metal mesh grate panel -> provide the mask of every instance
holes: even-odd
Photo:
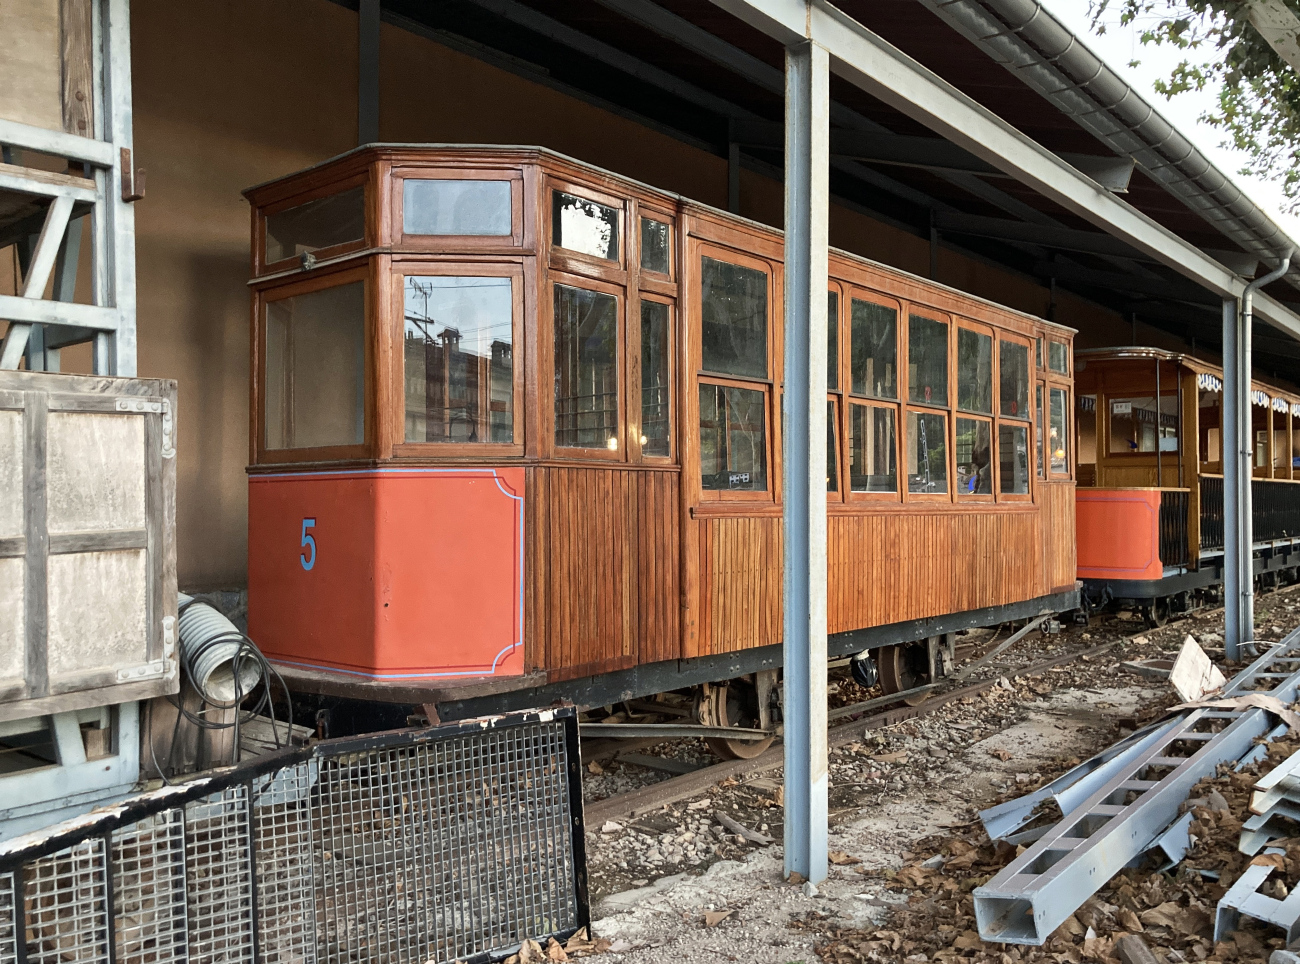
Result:
[[[101,837],[92,837],[49,856],[28,863],[24,868],[24,909],[26,928],[26,958],[29,964],[52,964],[73,961],[85,964],[108,961],[107,876],[105,862],[105,840]]]
[[[77,962],[322,964],[335,961],[422,964],[477,958],[515,946],[527,937],[566,936],[588,921],[575,765],[568,755],[577,744],[576,714],[569,708],[321,743],[122,801],[119,805],[54,827],[15,847],[0,847],[0,964]]]
[[[247,787],[238,785],[189,804],[185,807],[189,957],[190,964],[231,964],[253,961],[252,881],[249,856]]]
[[[258,783],[254,799],[253,819],[256,838],[257,893],[259,917],[258,941],[262,959],[267,964],[313,964],[317,960],[316,893],[317,866],[320,856],[316,836],[312,831],[310,799],[318,768],[317,761],[311,760],[281,770]]]
[[[17,964],[17,948],[15,931],[14,906],[15,892],[13,874],[0,874],[0,964]]]
[[[181,809],[168,809],[114,831],[112,839],[113,875],[113,901],[117,960],[158,964],[185,960],[186,934],[186,882],[184,818]]]

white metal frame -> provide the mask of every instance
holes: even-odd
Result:
[[[136,375],[136,315],[134,220],[132,204],[123,198],[123,165],[131,163],[132,130],[129,0],[97,0],[92,9],[92,73],[95,80],[93,138],[0,119],[0,146],[61,156],[91,168],[93,177],[55,177],[14,164],[0,166],[0,190],[52,198],[19,296],[0,296],[0,318],[10,323],[0,351],[0,368],[15,368],[25,356],[30,369],[57,370],[60,347],[87,341],[93,342],[94,373],[124,376]],[[92,257],[92,305],[73,304],[83,216],[91,217]],[[52,274],[54,278],[53,299],[43,297]],[[134,183],[133,171],[125,171],[127,185]]]

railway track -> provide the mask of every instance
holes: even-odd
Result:
[[[784,748],[779,742],[757,756],[746,760],[728,760],[589,804],[585,808],[587,826],[597,826],[608,820],[633,818],[698,794],[728,778],[744,779],[781,767],[784,762]],[[830,727],[828,731],[828,746],[835,748],[861,738],[864,731],[881,728],[928,715],[956,701],[986,693],[1004,677],[1010,679],[1036,675],[1087,656],[1098,655],[1144,634],[1139,633],[1000,673],[992,678],[961,686],[931,696],[917,705],[900,705]],[[1182,620],[1167,624],[1167,629],[1176,629],[1188,621]],[[649,745],[655,741],[637,741],[638,746]]]

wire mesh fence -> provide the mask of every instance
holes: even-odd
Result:
[[[162,788],[77,819],[0,844],[0,964],[82,961],[112,964],[386,962],[395,964],[489,960],[531,938],[566,937],[588,923],[576,715],[570,707],[320,743],[260,759],[179,786]]]

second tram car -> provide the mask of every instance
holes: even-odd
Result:
[[[1078,571],[1088,609],[1114,604],[1140,609],[1152,626],[1221,597],[1224,574],[1224,526],[1222,369],[1189,356],[1151,348],[1080,350],[1076,355],[1078,462]],[[1296,581],[1300,558],[1300,396],[1255,381],[1252,385],[1252,484],[1255,578],[1261,590]]]
[[[782,236],[778,231],[537,148],[378,145],[247,191],[253,210],[248,629],[298,692],[395,706],[421,704],[444,719],[560,698],[594,706],[672,690],[694,692],[694,715],[704,725],[772,729],[781,656]],[[1072,330],[837,250],[830,258],[827,420],[828,612],[831,656],[874,654],[886,692],[899,692],[944,672],[956,631],[1076,608]],[[752,754],[765,743],[723,741],[724,752]]]

